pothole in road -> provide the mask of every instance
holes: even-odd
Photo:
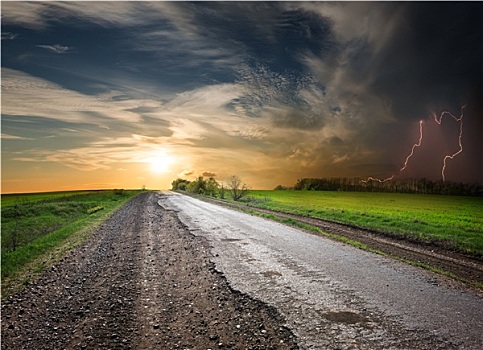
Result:
[[[221,241],[226,242],[236,242],[241,241],[241,239],[231,238],[225,238],[221,239]]]
[[[358,313],[350,311],[336,310],[325,313],[324,312],[321,316],[328,320],[329,321],[339,323],[351,324],[362,323],[368,322],[368,319],[364,316]]]
[[[261,272],[261,273],[263,276],[268,278],[273,277],[279,277],[283,275],[280,272],[276,271],[263,271],[265,272]]]

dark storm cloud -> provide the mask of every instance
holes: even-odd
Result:
[[[230,57],[229,53],[239,59],[222,62],[225,73],[232,74],[238,83],[245,87],[245,93],[226,106],[227,110],[242,112],[246,115],[254,117],[270,116],[276,126],[306,129],[320,129],[324,124],[324,118],[329,114],[327,108],[322,108],[321,104],[310,99],[313,90],[322,96],[324,87],[308,72],[301,57],[307,54],[324,56],[334,44],[330,29],[329,21],[312,12],[279,3],[205,3],[201,4],[179,4],[180,8],[192,7],[194,10],[191,24],[196,24],[197,37],[211,45],[216,42],[220,52],[225,52],[225,57]]]
[[[390,99],[394,113],[397,118],[421,118],[421,113],[431,108],[457,108],[467,102],[475,88],[481,89],[483,74],[483,21],[480,3],[440,3],[436,6],[430,3],[404,4],[404,23],[397,28],[391,41],[378,56],[378,63],[371,68],[377,76],[373,85],[374,91]]]
[[[247,57],[256,61],[262,62],[276,72],[280,73],[292,70],[305,70],[297,54],[310,52],[316,55],[323,55],[333,44],[329,22],[318,15],[300,8],[292,8],[291,4],[271,2],[269,3],[210,3],[196,5],[197,10],[195,20],[207,37],[221,39],[225,44],[241,46]]]
[[[228,107],[235,111],[240,111],[245,115],[253,117],[263,117],[269,115],[275,126],[305,129],[320,129],[324,124],[326,117],[331,114],[323,103],[323,99],[325,87],[317,82],[313,76],[302,72],[278,73],[270,70],[268,66],[260,64],[252,65],[247,64],[237,69],[237,82],[245,88],[244,92],[240,97],[230,103]]]

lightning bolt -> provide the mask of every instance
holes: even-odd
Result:
[[[398,171],[401,172],[407,167],[410,158],[413,156],[415,148],[420,147],[422,143],[423,137],[423,122],[424,121],[420,120],[419,125],[420,134],[418,143],[414,144],[412,147],[411,152],[407,157],[404,163],[404,166]]]
[[[452,117],[455,121],[459,122],[459,135],[458,139],[459,149],[458,151],[452,154],[448,155],[445,156],[443,160],[443,166],[441,172],[443,183],[445,180],[445,172],[447,164],[447,160],[449,159],[453,159],[459,154],[463,151],[462,143],[463,127],[463,117],[464,115],[463,110],[466,106],[467,105],[463,105],[461,108],[461,113],[460,117],[456,117],[451,113],[447,111],[443,111],[438,119],[435,114],[434,116],[434,120],[440,125],[441,125],[443,116],[448,115]]]
[[[414,154],[414,152],[415,148],[420,147],[422,143],[423,137],[423,122],[424,121],[420,120],[419,125],[419,132],[420,134],[418,142],[413,145],[410,154],[407,156],[403,166],[399,171],[399,173],[400,173],[405,170],[408,165],[410,159]],[[380,179],[371,177],[368,177],[367,180],[361,180],[360,182],[366,183],[370,181],[376,181],[380,183],[383,183],[392,180],[398,174],[394,174],[389,177],[384,179]]]
[[[392,180],[395,176],[396,175],[391,175],[393,176],[384,179],[380,179],[371,177],[368,177],[367,180],[360,180],[360,182],[367,183],[370,181],[376,181],[380,183],[383,183]]]
[[[447,164],[448,159],[453,159],[459,154],[463,151],[462,143],[463,129],[463,118],[464,114],[463,111],[466,105],[461,106],[461,114],[458,118],[448,111],[443,111],[439,117],[439,118],[433,113],[434,121],[440,126],[442,122],[442,118],[446,115],[448,115],[458,122],[459,122],[459,135],[458,139],[459,149],[456,153],[446,155],[443,160],[443,164],[441,172],[443,183],[445,180],[445,172]],[[418,142],[413,145],[410,154],[406,158],[404,164],[400,169],[398,173],[384,179],[380,179],[372,177],[368,177],[367,180],[360,180],[360,182],[366,183],[370,181],[376,181],[382,183],[392,180],[403,171],[405,170],[409,163],[410,158],[414,155],[414,152],[416,148],[421,146],[423,139],[423,123],[422,119],[419,123],[419,138]]]

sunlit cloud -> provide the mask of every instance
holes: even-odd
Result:
[[[159,102],[154,102],[150,100],[121,99],[117,98],[121,93],[114,91],[96,95],[85,95],[62,87],[46,80],[15,70],[7,68],[2,68],[2,113],[7,115],[30,116],[35,116],[75,123],[90,123],[108,127],[112,120],[133,123],[137,123],[141,121],[140,115],[131,111],[131,110],[145,106],[159,105]]]
[[[163,144],[163,139],[144,136],[134,134],[130,137],[112,138],[107,138],[92,142],[86,146],[68,149],[56,150],[28,150],[24,152],[18,152],[14,159],[23,162],[51,162],[61,164],[78,170],[87,171],[91,171],[101,169],[110,169],[113,165],[123,163],[146,163],[147,167],[157,160],[163,157],[171,157],[167,148]]]
[[[172,138],[175,142],[179,143],[188,144],[193,144],[192,140],[202,140],[206,138],[204,128],[199,124],[195,122],[191,121],[187,119],[181,119],[172,122],[170,129],[172,132]]]
[[[46,24],[44,19],[42,15],[42,12],[47,9],[46,3],[36,2],[25,2],[3,2],[1,6],[2,6],[2,24],[15,24],[22,25],[26,26],[30,28],[43,28]]]
[[[215,177],[218,175],[215,173],[206,171],[202,173],[202,176],[207,177]]]
[[[4,23],[22,25],[36,29],[42,29],[51,26],[50,21],[54,20],[59,21],[63,20],[68,21],[70,17],[75,17],[95,23],[108,26],[113,25],[125,25],[135,22],[139,23],[143,20],[139,17],[142,14],[137,9],[141,7],[139,4],[131,2],[122,2],[113,7],[109,3],[103,2],[92,2],[88,3],[76,2],[21,2],[6,2],[2,3],[2,20]]]
[[[1,139],[4,140],[27,140],[31,138],[29,138],[13,135],[7,134],[2,132],[1,135]]]
[[[209,85],[193,90],[184,92],[179,94],[164,106],[171,111],[175,112],[181,108],[191,110],[193,114],[197,113],[209,113],[224,107],[234,99],[238,98],[242,92],[242,87],[236,84],[212,84],[214,85]]]
[[[196,173],[192,170],[185,170],[181,171],[181,172],[177,174],[177,177],[182,178],[187,178],[195,174]]]

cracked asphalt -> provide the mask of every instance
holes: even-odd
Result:
[[[216,269],[224,275],[233,288],[275,307],[287,321],[287,325],[297,337],[299,346],[306,349],[481,349],[483,345],[483,301],[480,296],[447,285],[431,273],[414,267],[281,224],[215,205],[173,192],[164,192],[158,202],[163,208],[175,211],[178,217],[194,235],[206,238],[210,244]]]

